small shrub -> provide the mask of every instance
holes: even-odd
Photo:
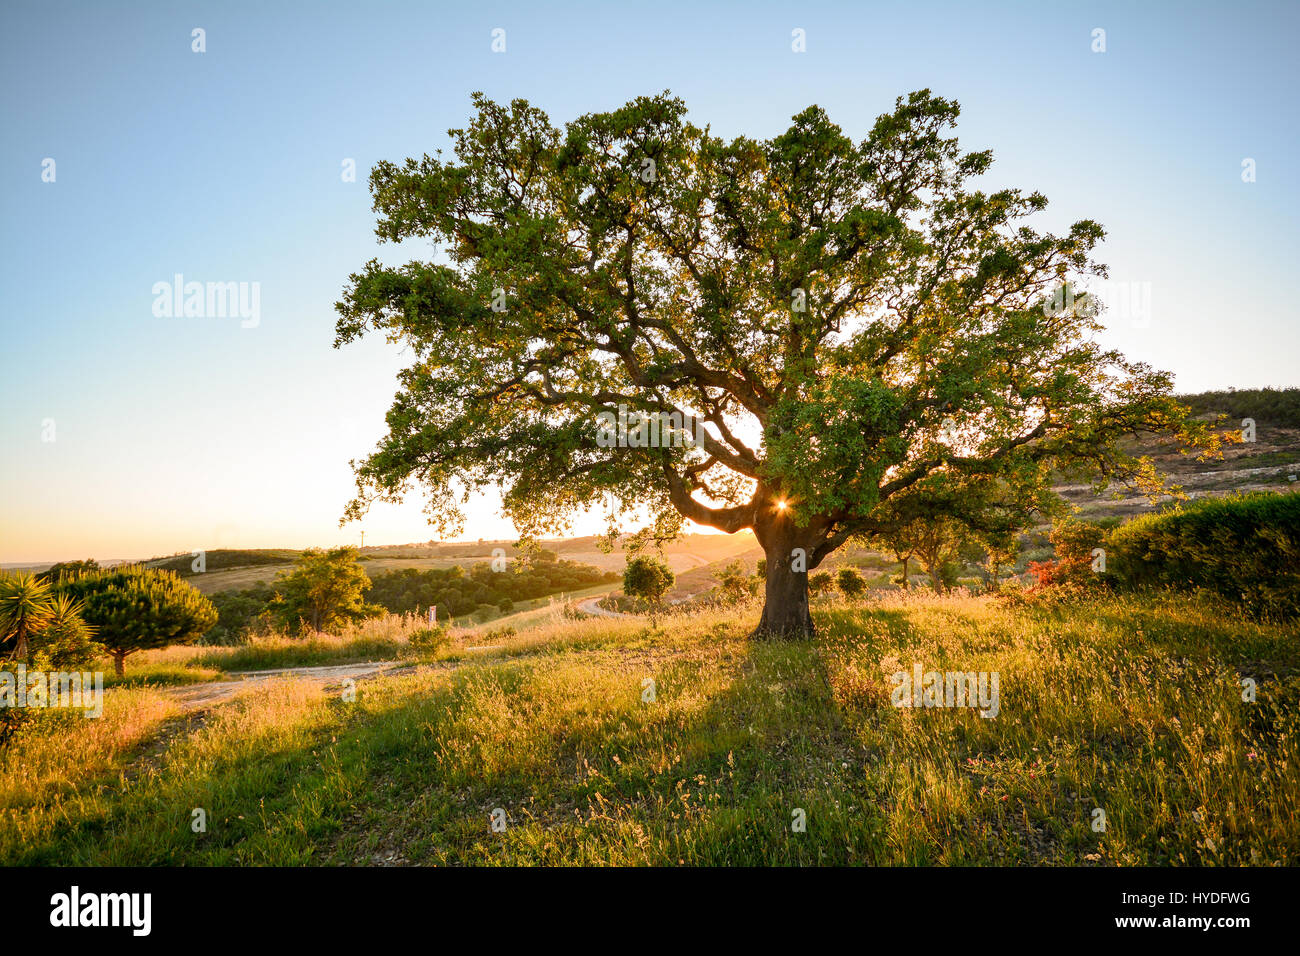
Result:
[[[623,582],[624,591],[631,596],[642,598],[653,604],[657,604],[662,601],[663,596],[673,585],[675,577],[670,568],[663,562],[653,558],[643,556],[635,558],[628,562],[624,573]]]
[[[424,651],[431,651],[440,649],[449,643],[450,637],[448,630],[445,626],[419,628],[410,634],[409,641],[411,647]]]
[[[836,576],[836,584],[846,598],[852,599],[861,594],[866,588],[866,581],[859,572],[853,568],[846,567],[841,569]]]

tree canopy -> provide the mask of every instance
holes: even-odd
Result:
[[[346,546],[327,550],[308,549],[300,555],[292,572],[278,574],[273,586],[276,595],[270,608],[284,626],[292,628],[308,628],[316,632],[329,631],[383,613],[383,607],[365,603],[364,597],[372,582],[358,562],[357,548]]]
[[[1030,226],[1047,201],[1039,193],[975,188],[993,161],[989,151],[962,152],[952,132],[958,104],[923,89],[897,101],[856,143],[814,105],[772,139],[721,138],[687,120],[684,102],[665,93],[557,126],[525,100],[500,105],[477,93],[469,126],[451,132],[453,155],[379,163],[369,176],[381,241],[432,240],[437,255],[394,268],[373,260],[352,277],[338,306],[336,346],[377,330],[412,351],[378,448],[355,467],[358,490],[344,517],[359,518],[373,500],[398,500],[418,484],[427,494],[429,518],[444,532],[460,527],[468,496],[499,484],[506,513],[526,535],[557,530],[578,509],[604,508],[613,526],[648,513],[658,534],[672,535],[685,519],[730,532],[753,528],[768,557],[762,635],[810,634],[806,573],[849,538],[882,534],[900,520],[896,504],[979,485],[988,501],[1041,502],[1054,469],[1090,469],[1099,479],[1159,483],[1149,464],[1126,453],[1117,439],[1140,430],[1173,430],[1189,441],[1206,437],[1170,395],[1171,377],[1096,344],[1099,308],[1065,290],[1106,270],[1090,258],[1103,227],[1083,218],[1059,236]]]
[[[667,564],[657,559],[646,556],[638,556],[627,562],[623,577],[623,589],[628,595],[644,599],[653,604],[660,603],[664,595],[674,584],[675,576]]]
[[[103,644],[114,661],[116,674],[123,675],[125,658],[140,651],[193,642],[217,622],[218,614],[211,602],[191,585],[181,580],[175,572],[137,565],[123,565],[108,569],[85,571],[74,576],[62,576],[55,587],[56,591],[82,603],[81,617],[94,628],[96,640]]]

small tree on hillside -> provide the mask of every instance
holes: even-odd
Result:
[[[994,537],[984,543],[985,552],[981,567],[985,577],[986,588],[990,593],[999,590],[1002,570],[1007,567],[1014,567],[1021,550],[1019,539],[1013,534],[1001,539]]]
[[[818,572],[810,577],[809,582],[809,591],[814,595],[820,595],[830,592],[834,586],[834,577],[828,572]]]
[[[737,601],[743,598],[749,590],[748,576],[745,571],[742,563],[738,560],[734,560],[727,565],[717,574],[720,590],[727,599]]]
[[[1033,523],[1037,516],[1058,513],[1063,505],[1057,497],[1034,480],[988,476],[963,476],[944,473],[928,478],[895,500],[891,509],[889,526],[869,540],[902,554],[905,549],[915,556],[929,575],[936,592],[951,589],[963,564],[980,559],[984,548],[992,547],[1006,551],[1014,547],[1015,536]]]
[[[317,632],[334,630],[342,626],[382,614],[383,608],[365,603],[364,596],[371,584],[369,577],[357,562],[357,548],[346,546],[329,550],[307,549],[297,560],[295,570],[278,575],[274,585],[276,596],[272,603],[272,610],[281,623],[290,628],[307,627]]]
[[[628,561],[623,578],[623,588],[628,595],[645,599],[653,605],[658,605],[662,600],[663,596],[674,584],[675,576],[669,567],[663,562],[653,558],[642,556]]]
[[[104,644],[114,661],[115,673],[122,677],[126,657],[139,651],[194,642],[218,621],[218,614],[211,601],[172,571],[135,565],[101,570],[61,579],[56,590],[83,603],[81,617],[95,629],[97,639]]]
[[[849,599],[855,598],[865,590],[866,586],[865,580],[859,572],[853,568],[846,567],[841,569],[836,576],[836,583],[840,591]]]
[[[955,582],[961,553],[968,543],[967,530],[958,522],[949,518],[937,516],[914,527],[912,532],[916,556],[929,576],[934,590],[938,593],[948,592]]]
[[[869,544],[891,555],[902,566],[898,582],[904,590],[910,588],[909,573],[909,563],[915,553],[909,534],[910,529],[904,526],[891,528],[871,538]]]

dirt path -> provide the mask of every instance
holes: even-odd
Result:
[[[235,672],[240,679],[218,681],[167,688],[165,692],[180,702],[186,712],[225,702],[242,693],[266,683],[270,679],[283,676],[315,680],[325,684],[338,683],[348,679],[357,680],[378,675],[399,666],[399,662],[389,661],[322,666],[289,668],[243,672]]]
[[[633,617],[635,615],[630,615],[622,612],[612,611],[599,606],[598,602],[608,595],[602,595],[581,602],[577,605],[580,610],[593,616],[617,618]]]

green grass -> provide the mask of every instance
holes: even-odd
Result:
[[[79,864],[1096,864],[1295,864],[1300,857],[1300,676],[1296,676],[1298,627],[1268,627],[1238,618],[1221,606],[1185,597],[1106,598],[1090,604],[1018,607],[991,599],[889,596],[870,604],[818,604],[819,639],[806,645],[754,644],[744,639],[758,608],[667,617],[655,631],[639,620],[554,621],[500,640],[500,652],[467,654],[361,683],[355,703],[317,685],[287,680],[190,719],[175,715],[155,689],[129,689],[110,694],[101,722],[49,713],[0,757],[0,862]],[[886,676],[917,661],[927,669],[999,672],[1001,712],[991,721],[968,709],[895,709]],[[1241,701],[1242,674],[1258,680],[1258,702]],[[207,811],[207,833],[191,831],[192,809]],[[508,829],[491,831],[493,809],[506,810]],[[807,832],[791,832],[794,810],[806,811]],[[1106,833],[1090,827],[1096,807],[1107,811]],[[655,680],[656,701],[642,702],[643,679]]]

